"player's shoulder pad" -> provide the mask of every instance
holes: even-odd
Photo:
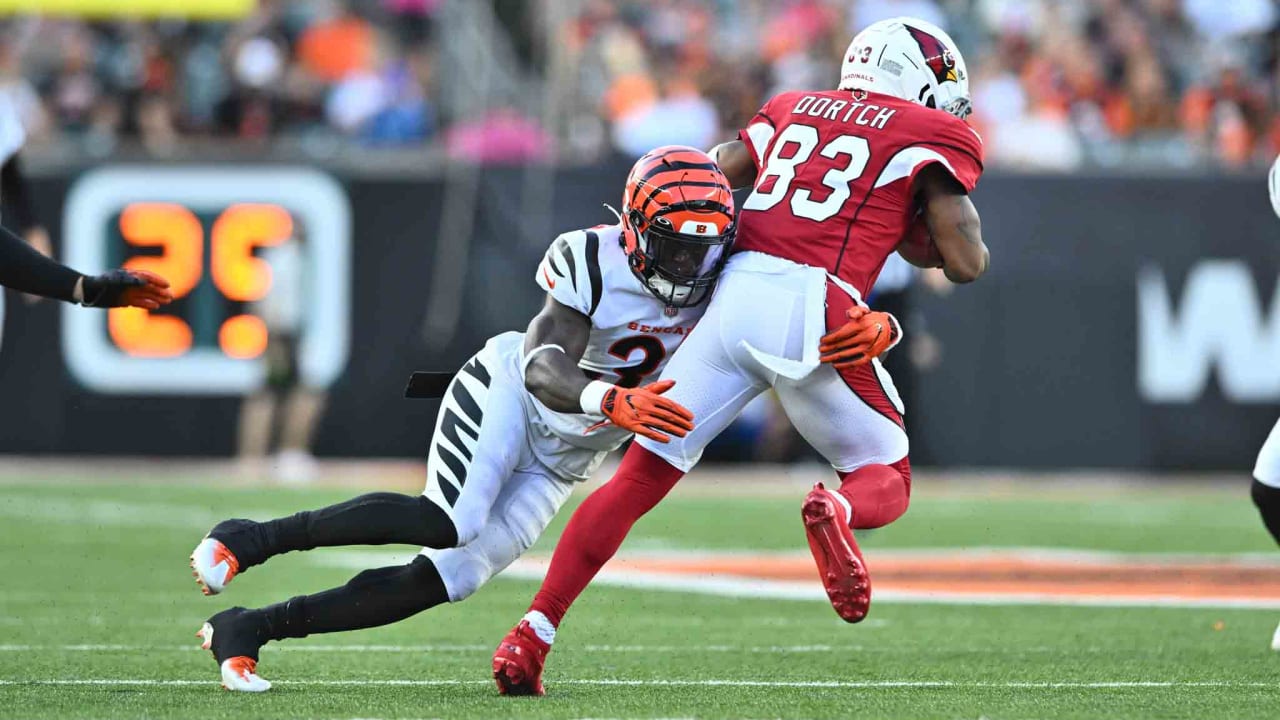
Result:
[[[593,315],[599,304],[603,291],[600,263],[601,234],[610,230],[605,226],[560,234],[547,250],[537,271],[536,282],[558,302],[589,316]]]
[[[937,122],[936,138],[938,142],[955,148],[969,155],[981,166],[985,158],[985,151],[983,138],[975,129],[963,120],[947,113],[939,113],[941,122]]]
[[[893,108],[906,123],[901,129],[906,134],[903,139],[908,144],[944,145],[965,153],[982,163],[984,156],[984,141],[980,134],[962,119],[945,112],[907,101],[895,101]]]
[[[908,134],[898,155],[913,156],[912,167],[918,169],[922,166],[917,155],[935,156],[970,193],[976,186],[984,170],[984,147],[982,138],[967,122],[945,112],[911,104],[908,110],[910,121],[906,127]]]

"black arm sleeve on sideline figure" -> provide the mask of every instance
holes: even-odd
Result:
[[[36,218],[25,176],[21,170],[19,154],[15,153],[0,168],[0,199],[10,206],[13,211],[15,222],[9,224],[18,227],[19,232],[23,233],[40,224]]]
[[[44,256],[6,228],[0,227],[0,285],[27,293],[72,302],[75,285],[82,274]]]

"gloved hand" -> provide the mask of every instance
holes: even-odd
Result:
[[[833,364],[837,368],[864,365],[898,343],[901,333],[897,320],[889,313],[874,311],[862,306],[855,305],[845,313],[849,319],[846,323],[823,337],[820,343],[820,362]]]
[[[94,277],[85,276],[82,280],[82,294],[81,305],[89,307],[135,307],[154,310],[173,301],[168,281],[156,274],[141,270],[115,269]]]
[[[625,388],[614,386],[606,391],[600,405],[600,409],[609,421],[624,429],[662,443],[668,443],[671,435],[684,438],[693,428],[693,414],[677,402],[660,396],[676,384],[674,380],[662,380],[637,388]]]

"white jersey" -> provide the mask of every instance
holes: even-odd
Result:
[[[0,166],[6,162],[21,149],[26,139],[26,133],[18,105],[18,99],[16,95],[19,91],[18,87],[0,86]]]
[[[685,308],[668,308],[644,287],[631,269],[620,241],[620,226],[602,226],[563,234],[554,241],[538,267],[536,279],[539,285],[559,302],[590,317],[593,327],[579,367],[593,378],[625,387],[634,387],[657,380],[670,357],[706,311],[706,304]],[[631,437],[631,433],[611,424],[600,424],[598,416],[555,412],[526,392],[533,422],[573,446],[606,452],[615,449]]]

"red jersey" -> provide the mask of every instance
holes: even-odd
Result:
[[[982,173],[983,148],[980,136],[963,121],[947,113],[890,96],[862,91],[787,92],[771,98],[738,136],[753,152],[758,172],[753,192],[741,206],[735,251],[756,251],[824,269],[857,288],[866,297],[888,256],[893,253],[918,212],[912,194],[913,178],[922,168],[937,162],[971,192]]]

